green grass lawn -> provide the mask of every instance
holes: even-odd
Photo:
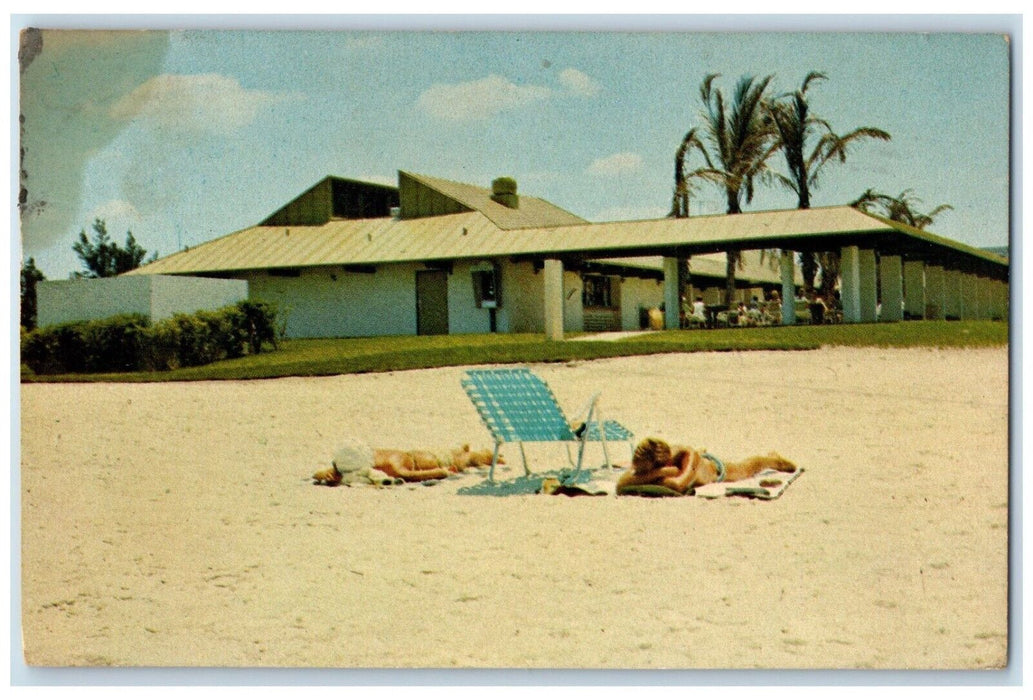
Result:
[[[579,335],[569,335],[565,341],[547,342],[542,334],[519,334],[431,336],[405,336],[370,338],[289,340],[282,342],[278,350],[202,366],[163,372],[142,372],[115,374],[34,376],[23,371],[23,382],[172,381],[273,378],[287,376],[315,376],[496,363],[553,362],[676,352],[775,350],[808,350],[826,346],[883,347],[979,347],[1008,345],[1009,329],[1008,323],[987,321],[942,322],[914,321],[902,323],[833,325],[673,331],[656,332],[612,342],[579,341]]]

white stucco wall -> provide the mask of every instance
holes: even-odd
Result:
[[[134,275],[110,278],[44,281],[37,284],[37,325],[44,326],[70,322],[108,318],[115,315],[132,313],[145,315],[153,321],[169,317],[176,313],[190,313],[203,309],[217,309],[247,298],[248,290],[246,281],[163,275]]]
[[[583,284],[580,274],[565,270],[563,275],[564,315],[564,332],[580,332],[584,330],[584,312],[582,300]]]
[[[258,271],[248,277],[251,299],[276,303],[286,315],[287,337],[357,337],[387,335],[412,335],[416,333],[416,271],[426,269],[422,264],[378,265],[375,273],[345,272],[340,266],[302,270],[299,277],[281,277]],[[496,332],[539,333],[544,331],[543,273],[528,262],[513,263],[507,260],[500,263],[502,304],[496,311]],[[482,266],[484,261],[454,262],[448,278],[449,332],[453,334],[490,333],[490,310],[476,308],[471,273]],[[662,300],[663,286],[653,280],[628,278],[620,284],[621,320],[623,330],[639,329],[639,306],[658,306]],[[584,328],[581,276],[576,272],[564,271],[564,332],[581,332]]]
[[[140,314],[149,316],[151,279],[145,276],[134,277],[49,281],[42,281],[37,284],[37,325],[41,327],[63,323],[105,318],[121,314]]]
[[[286,337],[355,337],[385,335],[416,335],[415,271],[424,267],[411,264],[378,266],[374,273],[346,272],[340,266],[303,269],[299,277],[280,277],[261,271],[247,275],[252,300],[277,303],[281,321],[286,318]]]
[[[467,262],[458,262],[453,265],[452,273],[448,276],[449,334],[490,333],[490,310],[486,308],[477,308],[475,300],[472,273],[474,269],[485,269],[482,264]],[[496,310],[496,332],[505,332],[503,325],[503,318],[506,314],[508,300],[504,283],[499,285],[502,289],[502,306]]]
[[[505,262],[502,269],[502,289],[504,316],[500,316],[498,332],[531,333],[544,333],[544,289],[543,274],[541,270],[536,272],[531,262],[511,263]],[[581,277],[576,273],[565,270],[563,276],[564,312],[564,332],[580,332],[583,327],[583,313],[581,303]]]
[[[627,277],[620,285],[621,289],[621,320],[622,330],[629,331],[640,329],[639,316],[640,307],[651,308],[658,308],[663,301],[663,281]]]
[[[516,264],[508,263],[502,267],[502,294],[508,332],[521,333],[537,333],[544,332],[544,305],[542,272],[535,272],[530,261]]]
[[[200,310],[213,310],[229,306],[248,298],[248,288],[245,280],[188,277],[167,275],[148,275],[151,279],[151,320],[155,321],[170,317],[177,313],[190,313]]]

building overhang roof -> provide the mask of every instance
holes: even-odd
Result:
[[[686,257],[723,251],[779,248],[797,251],[828,251],[854,246],[998,278],[1008,278],[1008,261],[995,254],[843,206],[818,209],[754,212],[740,214],[583,224],[504,230],[479,211],[415,219],[335,220],[319,226],[255,226],[171,255],[136,270],[129,274],[190,274],[333,265],[365,265],[495,258],[536,259],[556,257],[574,262],[612,258],[655,256]]]

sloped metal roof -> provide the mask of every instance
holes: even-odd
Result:
[[[490,189],[429,176],[400,171],[406,175],[474,210],[482,213],[500,228],[508,230],[513,229],[564,226],[588,222],[586,220],[573,214],[542,199],[519,194],[519,208],[513,209],[492,200]]]
[[[416,260],[450,259],[465,240],[487,241],[491,235],[505,235],[481,213],[470,213],[406,220],[387,218],[352,220],[335,220],[319,226],[254,226],[163,258],[126,274],[174,274],[356,264],[378,264]]]
[[[581,260],[658,255],[698,255],[731,249],[785,248],[795,250],[832,250],[844,245],[876,245],[885,250],[913,250],[927,258],[947,252],[969,259],[976,258],[996,274],[1007,271],[1007,261],[985,251],[885,221],[845,206],[822,209],[778,211],[672,219],[603,223],[504,230],[481,211],[415,219],[336,220],[319,226],[255,226],[171,255],[127,274],[171,274],[208,273],[273,268],[360,264],[370,265],[412,261],[436,261],[504,257],[573,256]]]
[[[773,267],[766,256],[761,261],[761,251],[743,251],[742,267],[737,268],[736,279],[742,282],[753,282],[769,284],[777,284],[781,282],[781,274],[777,264]],[[726,274],[726,255],[722,253],[693,255],[690,260],[690,274],[693,278],[701,276],[724,279]],[[663,256],[643,257],[611,258],[598,260],[598,262],[613,265],[650,270],[662,270]],[[797,266],[794,274],[797,282],[802,284],[802,274]]]

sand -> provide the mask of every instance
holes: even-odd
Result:
[[[309,474],[327,464],[339,440],[354,436],[384,447],[490,446],[490,437],[459,385],[463,368],[245,382],[23,385],[21,446],[22,622],[26,664],[45,666],[236,666],[384,668],[802,668],[951,669],[998,668],[1007,663],[1008,487],[1008,354],[998,350],[865,349],[672,355],[533,366],[572,413],[600,390],[605,411],[642,437],[654,434],[732,459],[776,449],[806,469],[778,500],[545,496],[485,497],[456,493],[482,477],[471,473],[430,486],[326,488],[312,485]],[[527,450],[535,471],[565,466],[564,448],[549,444]],[[520,474],[519,450],[510,445],[500,480]],[[602,453],[594,446],[587,458],[598,465]],[[613,449],[626,460],[627,443]]]

